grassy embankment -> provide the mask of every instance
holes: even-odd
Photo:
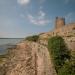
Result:
[[[54,64],[55,69],[57,73],[57,75],[75,75],[75,52],[71,52],[67,47],[63,38],[59,36],[53,36],[55,37],[51,37],[48,42],[48,47],[51,57],[52,55],[53,60],[52,60]]]

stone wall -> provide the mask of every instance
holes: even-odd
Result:
[[[75,42],[75,23],[72,23],[68,24],[60,28],[56,29],[53,31],[44,33],[40,35],[39,43],[46,45],[48,45],[48,39],[53,36],[57,36],[57,35],[62,37],[65,41],[69,48],[69,49],[74,50],[75,50],[75,46],[74,48]]]
[[[55,28],[57,29],[62,27],[65,26],[65,19],[60,17],[56,17],[55,24]]]

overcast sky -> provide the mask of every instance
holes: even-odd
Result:
[[[54,25],[55,17],[59,16],[61,17],[65,17],[66,19],[66,23],[68,23],[75,22],[75,0],[0,0],[0,37],[16,38],[25,37],[29,35],[38,34],[38,33],[50,31],[54,29]]]

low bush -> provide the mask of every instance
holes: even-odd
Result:
[[[6,54],[2,55],[0,55],[0,64],[4,62],[2,61],[6,58]]]
[[[70,62],[66,62],[62,67],[62,68],[59,69],[58,74],[59,75],[75,75],[75,61],[68,61]]]
[[[64,65],[65,61],[65,60],[69,59],[68,60],[70,59],[70,55],[67,47],[66,46],[66,45],[63,38],[59,36],[53,36],[55,37],[51,37],[48,42],[48,47],[49,51],[52,56],[55,68],[58,73],[58,70]]]
[[[39,38],[39,36],[38,35],[34,35],[34,36],[25,37],[27,38],[25,40],[37,42]]]

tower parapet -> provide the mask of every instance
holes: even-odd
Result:
[[[65,26],[65,18],[57,17],[56,16],[55,27],[56,29],[61,27]]]

